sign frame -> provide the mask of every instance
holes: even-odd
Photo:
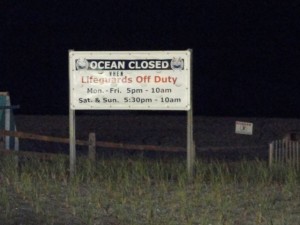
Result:
[[[82,51],[74,51],[69,53],[70,68],[70,108],[77,110],[99,110],[103,109],[122,110],[189,110],[190,106],[190,51],[138,51],[132,52],[124,51],[116,52],[96,51],[92,52]]]

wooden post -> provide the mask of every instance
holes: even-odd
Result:
[[[89,133],[89,141],[88,152],[88,156],[89,160],[93,161],[93,163],[96,159],[96,137],[95,133]]]
[[[74,111],[71,107],[71,91],[72,91],[69,87],[69,153],[70,171],[70,176],[72,177],[75,175],[76,171],[76,117],[75,119],[76,114],[75,109]],[[69,83],[71,80],[71,72],[72,70],[70,62],[70,54],[72,50],[69,50],[69,65],[68,63],[69,71]]]
[[[5,130],[12,130],[10,129],[11,127],[11,112],[9,108],[8,108],[3,112],[5,112]],[[10,149],[11,142],[11,138],[9,136],[5,136],[4,139],[4,141],[5,149],[8,150]],[[8,94],[6,97],[6,103],[5,103],[7,107],[11,106],[10,105],[10,99]]]
[[[4,148],[4,139],[3,141],[2,137],[0,137],[0,149],[3,150]]]
[[[272,141],[269,145],[269,167],[271,168],[273,160],[273,143]]]
[[[194,159],[195,155],[194,150],[193,133],[193,125],[192,110],[189,110],[188,113],[188,119],[187,123],[188,123],[187,131],[188,135],[187,140],[187,167],[189,178],[192,178],[193,176]]]
[[[75,124],[75,111],[70,109],[69,112],[69,141],[70,149],[69,153],[70,165],[70,174],[72,178],[75,174],[76,170],[76,136],[75,129],[76,131]]]
[[[295,165],[297,170],[299,170],[299,160],[298,155],[299,147],[299,143],[298,140],[295,144]]]
[[[192,80],[193,76],[192,69],[192,51],[190,48],[190,55],[191,53],[190,60],[190,96],[190,109],[191,110],[187,111],[187,168],[189,179],[192,179],[194,174],[194,170],[195,152],[195,147],[193,135],[193,108],[192,87],[193,83]]]

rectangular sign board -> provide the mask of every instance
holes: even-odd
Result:
[[[111,52],[91,51],[69,51],[70,110],[95,110],[99,109],[114,110],[179,110],[189,111],[190,107],[191,91],[190,85],[191,67],[191,53],[188,49],[187,51],[132,51],[128,52],[120,51]]]
[[[239,134],[252,135],[253,133],[253,123],[238,121],[236,121],[235,128],[235,133]]]

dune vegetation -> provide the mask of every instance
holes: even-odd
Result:
[[[187,175],[186,160],[177,158],[169,159],[156,159],[138,156],[130,158],[123,156],[108,158],[99,158],[95,163],[83,158],[77,160],[76,174],[70,178],[68,171],[68,157],[58,155],[53,161],[42,161],[36,158],[17,160],[15,156],[0,157],[0,224],[131,224],[179,225],[186,224],[196,225],[241,224],[298,225],[300,221],[300,175],[296,169],[275,165],[270,169],[265,161],[258,160],[233,162],[218,161],[208,162],[196,160],[194,176],[191,180]]]

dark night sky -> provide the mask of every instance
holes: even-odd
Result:
[[[194,91],[193,95],[196,114],[214,116],[250,116],[273,117],[298,117],[300,113],[299,91],[300,81],[300,52],[299,48],[300,18],[300,1],[214,1],[210,0],[180,1],[151,1],[137,0],[117,1],[113,0],[95,1],[0,1],[0,63],[1,68],[0,83],[0,90],[10,92],[13,104],[20,104],[21,108],[17,112],[23,114],[68,114],[68,49],[81,50],[180,50],[193,49]]]

